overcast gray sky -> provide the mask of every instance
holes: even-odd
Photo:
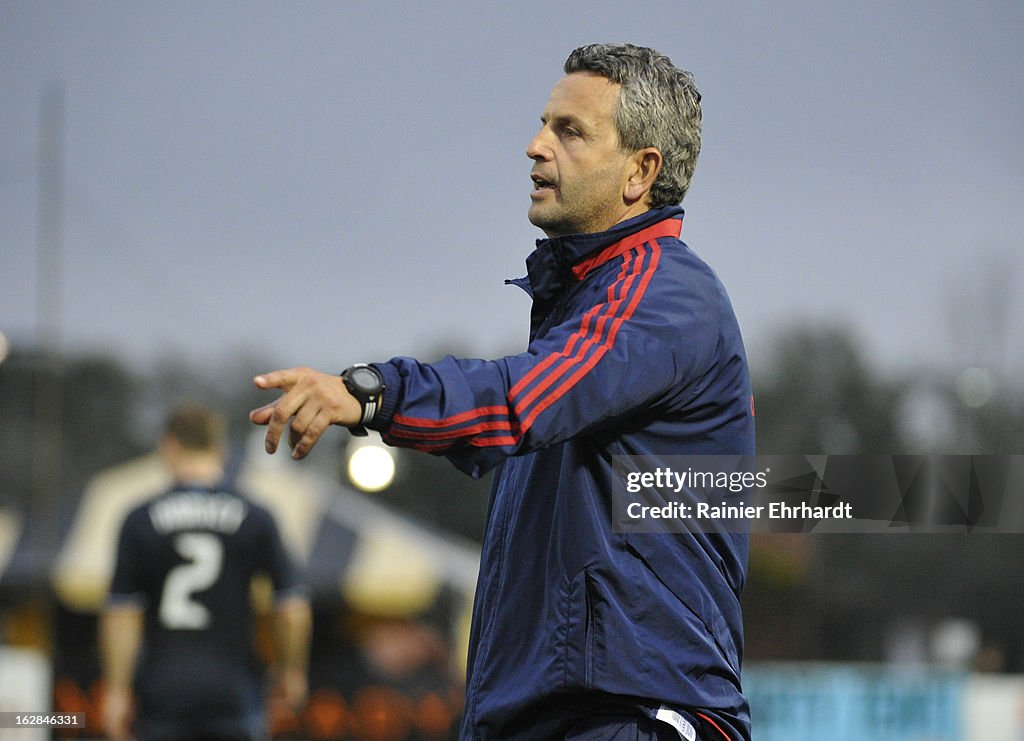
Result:
[[[56,81],[65,89],[66,194],[60,334],[65,348],[108,350],[124,360],[145,363],[169,352],[212,362],[240,349],[266,357],[268,365],[306,364],[334,371],[356,361],[433,353],[443,344],[480,357],[515,350],[525,342],[529,299],[502,279],[520,275],[538,232],[527,220],[530,163],[524,152],[564,58],[575,46],[592,41],[625,41],[654,46],[694,73],[704,96],[704,146],[686,206],[685,240],[716,269],[729,290],[750,348],[763,350],[777,329],[801,318],[847,322],[881,366],[977,364],[971,338],[990,333],[1001,314],[1009,360],[1024,365],[1024,248],[1024,2],[864,2],[860,3],[507,2],[63,2],[0,0],[0,330],[14,342],[32,341],[37,327],[38,151],[41,91]]]

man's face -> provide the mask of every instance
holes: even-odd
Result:
[[[629,154],[621,150],[613,118],[621,86],[593,73],[577,72],[565,76],[555,85],[541,117],[542,127],[526,149],[527,156],[535,161],[531,176],[534,182],[529,213],[529,220],[551,237],[568,234],[600,232],[635,213],[636,204],[627,203],[622,196],[630,163]]]

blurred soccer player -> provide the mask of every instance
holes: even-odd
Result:
[[[110,738],[149,741],[200,739],[247,740],[268,738],[262,669],[253,644],[253,613],[250,597],[252,577],[265,573],[274,585],[276,657],[274,689],[296,708],[305,701],[310,621],[309,603],[270,512],[223,485],[224,444],[222,419],[201,406],[185,406],[168,419],[159,450],[175,481],[170,490],[130,512],[122,526],[110,596],[100,621],[100,646],[107,692],[104,717],[105,728]]]

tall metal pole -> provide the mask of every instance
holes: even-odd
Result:
[[[58,82],[48,86],[42,94],[38,166],[39,192],[39,213],[37,255],[37,342],[40,364],[36,376],[33,441],[33,500],[29,520],[36,563],[31,565],[34,585],[40,593],[44,591],[49,567],[57,550],[59,506],[63,478],[62,443],[63,413],[63,363],[61,355],[64,225],[64,161],[65,95],[63,84]]]

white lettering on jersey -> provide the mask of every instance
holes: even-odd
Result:
[[[245,517],[248,509],[244,501],[236,497],[221,493],[209,494],[190,492],[182,492],[158,500],[149,507],[150,520],[157,531],[163,534],[183,530],[210,530],[227,534],[237,531]]]

